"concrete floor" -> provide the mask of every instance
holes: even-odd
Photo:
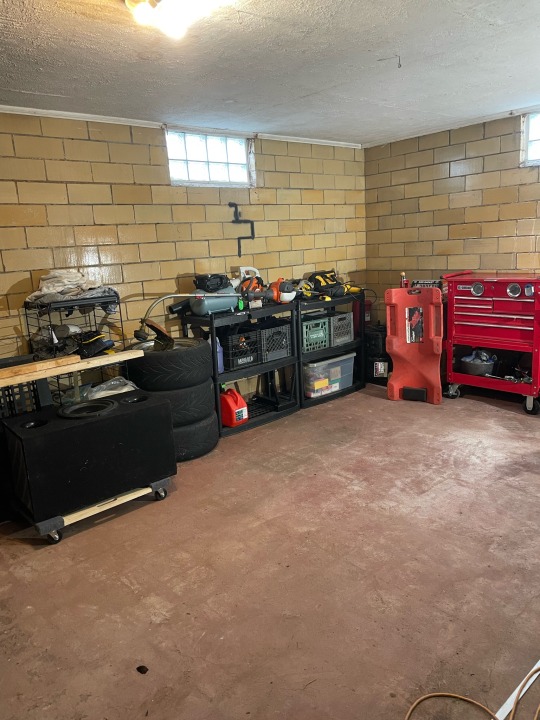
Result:
[[[0,525],[0,720],[139,720],[237,720],[241,718],[307,720],[402,720],[410,703],[421,693],[442,690],[469,694],[496,710],[540,657],[538,518],[540,507],[538,476],[540,417],[529,417],[512,401],[470,397],[444,401],[443,406],[387,401],[384,388],[370,386],[364,391],[222,441],[213,454],[180,466],[174,490],[165,502],[136,502],[118,512],[68,529],[60,546],[47,546],[13,524]],[[421,718],[478,718],[475,709],[427,704],[417,712]],[[522,717],[529,718],[540,693],[540,681],[527,695]]]

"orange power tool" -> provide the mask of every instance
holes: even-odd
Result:
[[[283,278],[279,278],[270,284],[268,288],[272,293],[272,300],[277,303],[288,303],[295,299],[297,293],[292,281],[287,281]]]

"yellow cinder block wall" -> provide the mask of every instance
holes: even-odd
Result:
[[[255,140],[256,189],[190,188],[170,186],[164,133],[162,129],[3,113],[0,120],[0,357],[23,353],[26,330],[20,309],[26,296],[39,285],[39,278],[53,268],[78,268],[92,278],[117,288],[125,305],[126,334],[130,335],[150,301],[163,293],[191,291],[193,273],[229,272],[240,264],[258,267],[266,282],[283,277],[297,277],[315,268],[334,267],[343,275],[358,278],[365,269],[365,230],[364,151],[358,149],[264,140]],[[245,218],[255,220],[256,240],[244,242],[242,259],[237,258],[237,237],[246,227],[231,224],[232,210],[226,205],[230,200],[238,202]]]
[[[520,167],[521,118],[516,116],[365,149],[366,193],[367,269],[366,282],[382,296],[386,287],[398,287],[400,271],[404,271],[410,279],[438,278],[441,274],[464,269],[497,270],[517,269],[526,271],[540,268],[540,188],[538,167]],[[383,320],[385,308],[378,304],[378,317]]]
[[[236,253],[236,237],[243,228],[232,224],[229,199],[239,203],[245,218],[256,220],[256,240],[245,242],[241,264],[257,266],[266,280],[300,275],[317,267],[331,266],[375,289],[381,298],[386,288],[398,285],[401,270],[411,278],[429,278],[460,269],[537,269],[540,265],[540,187],[538,167],[520,167],[521,118],[517,116],[373,147],[363,150],[264,140],[255,141],[257,188],[250,189],[187,188],[170,186],[164,135],[161,129],[0,113],[0,357],[24,351],[25,326],[19,310],[26,295],[38,286],[40,276],[52,268],[79,268],[92,278],[117,287],[123,300],[126,331],[129,336],[151,300],[162,293],[191,290],[191,278],[195,272],[230,272],[241,263]],[[378,317],[384,318],[384,307],[379,302]]]

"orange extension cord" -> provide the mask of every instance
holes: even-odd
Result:
[[[415,710],[420,704],[429,699],[438,697],[455,699],[472,705],[481,709],[493,720],[499,720],[496,714],[488,708],[479,702],[470,698],[456,694],[441,692],[437,692],[424,695],[415,701],[407,713],[405,720],[409,720]],[[523,681],[519,688],[508,720],[515,720],[515,718],[523,689],[531,678],[536,675],[540,674],[540,668],[536,668],[529,673]],[[540,720],[540,703],[536,710],[533,720]]]

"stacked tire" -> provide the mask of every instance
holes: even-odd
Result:
[[[163,351],[153,351],[145,352],[144,356],[128,361],[128,378],[144,391],[168,400],[171,406],[173,426],[173,432],[177,462],[187,461],[205,455],[215,447],[219,439],[218,419],[215,410],[214,388],[212,378],[212,358],[210,345],[203,340],[190,338],[176,340],[174,349]]]

